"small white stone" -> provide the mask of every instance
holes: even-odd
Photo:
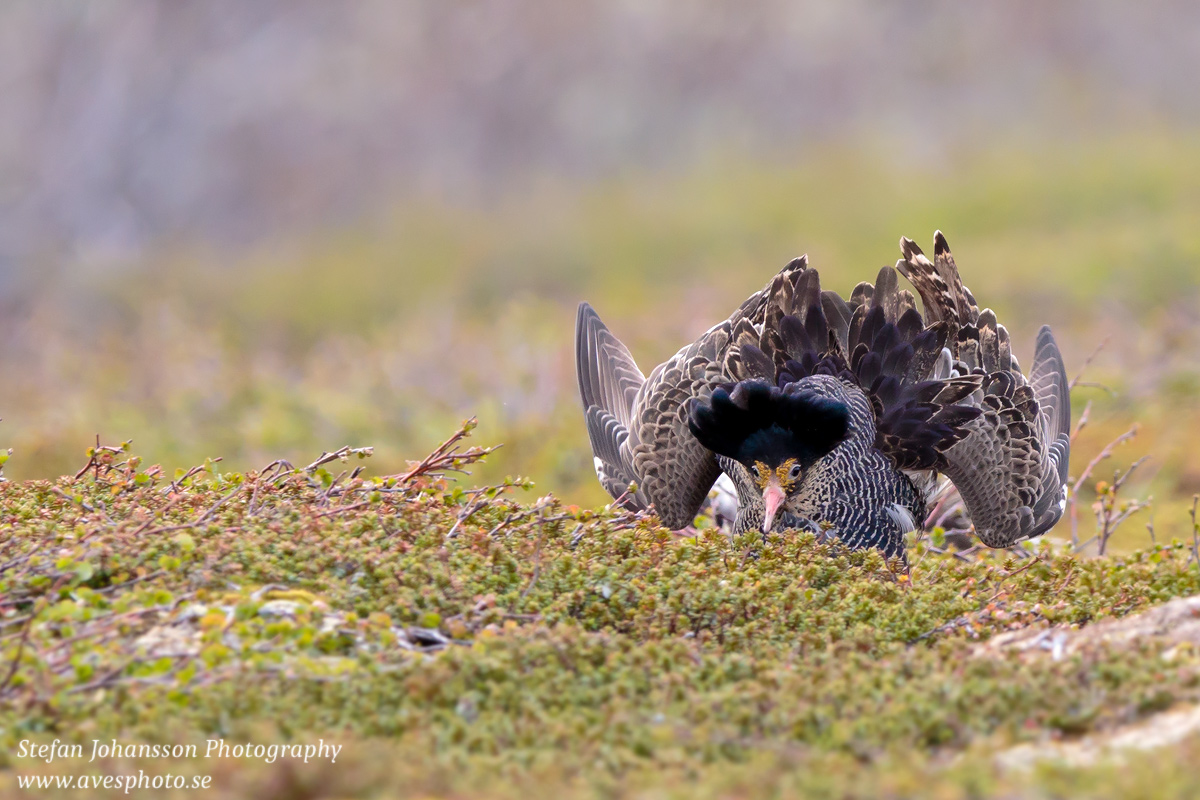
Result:
[[[209,610],[206,605],[199,603],[193,603],[186,607],[179,615],[179,619],[184,620],[191,620],[198,619],[206,615]]]
[[[295,617],[302,604],[296,601],[278,599],[269,601],[260,606],[257,612],[259,616],[270,617],[286,617],[291,618]]]

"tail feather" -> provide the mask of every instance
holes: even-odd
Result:
[[[976,322],[979,312],[975,299],[964,285],[946,239],[941,231],[935,231],[934,237],[935,247],[934,264],[939,274],[948,287],[956,307],[960,323],[964,324]]]
[[[819,294],[819,275],[811,269],[804,274],[793,299],[797,312],[780,318],[777,331],[765,329],[760,338],[761,349],[776,365],[776,381],[783,387],[814,375],[831,375],[858,385],[868,396],[877,417],[876,446],[903,469],[936,469],[944,463],[942,454],[966,435],[966,425],[980,415],[977,409],[953,406],[979,387],[980,377],[952,379],[944,386],[928,381],[944,352],[949,330],[946,323],[936,323],[926,329],[911,292],[899,291],[897,271],[887,265],[880,270],[875,284],[860,283],[849,304],[831,293]],[[767,360],[746,346],[739,359],[744,365],[766,364]],[[746,368],[735,376],[739,380],[762,378],[756,369]]]
[[[985,309],[979,316],[977,323],[979,335],[980,358],[982,367],[985,372],[991,372],[1009,369],[1009,363],[1000,363],[999,340],[995,314],[989,309]]]
[[[904,236],[899,242],[903,257],[896,264],[896,269],[910,281],[917,290],[922,300],[926,324],[941,321],[947,322],[951,328],[951,355],[958,357],[956,333],[959,327],[974,324],[979,314],[974,298],[962,282],[959,273],[944,236],[939,231],[935,233],[934,261],[930,261],[914,241]]]
[[[853,308],[861,307],[865,305],[869,306],[872,300],[874,291],[874,287],[871,283],[863,281],[856,285],[851,294],[849,305]]]
[[[900,303],[898,279],[896,271],[891,266],[884,266],[879,272],[874,287],[872,306],[882,308],[885,322],[893,323],[898,320],[900,312]]]
[[[849,327],[853,312],[851,308],[843,298],[834,291],[824,291],[821,295],[822,308],[830,327],[836,338],[843,355],[848,355]]]
[[[740,312],[729,320],[735,324],[744,319],[757,326],[773,327],[782,316],[792,312],[797,284],[802,281],[808,269],[807,255],[803,255],[793,260],[778,273],[767,286],[744,304]]]
[[[1019,372],[1019,366],[1012,357],[1010,338],[1007,330],[1003,325],[997,324],[997,334],[999,354],[999,362],[1003,369],[1015,369]]]

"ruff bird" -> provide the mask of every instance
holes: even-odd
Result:
[[[1031,374],[1026,378],[1011,353],[1008,334],[989,309],[980,310],[963,283],[944,237],[937,232],[933,262],[910,239],[901,239],[902,260],[880,271],[875,283],[859,283],[848,300],[821,288],[816,271],[797,259],[732,315],[642,381],[631,358],[586,306],[581,306],[577,336],[580,384],[599,477],[607,490],[634,508],[652,503],[668,527],[688,525],[719,471],[730,477],[739,498],[734,530],[801,528],[824,531],[852,547],[877,547],[889,555],[903,555],[905,533],[921,526],[940,472],[954,483],[982,542],[1000,548],[1046,532],[1062,515],[1069,448],[1069,399],[1063,362],[1048,327],[1040,330]],[[911,292],[899,288],[897,272],[909,279],[922,299],[923,315]],[[640,434],[631,448],[631,427]],[[625,385],[603,376],[623,376]]]

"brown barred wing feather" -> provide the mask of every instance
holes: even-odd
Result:
[[[576,327],[576,364],[579,387],[598,478],[608,493],[632,510],[654,508],[665,526],[676,529],[690,525],[721,470],[713,453],[700,445],[688,428],[687,411],[689,399],[707,400],[715,387],[731,379],[726,369],[749,373],[765,370],[764,356],[756,346],[767,317],[777,318],[789,307],[808,263],[805,256],[791,261],[761,290],[751,295],[728,319],[710,329],[643,378],[627,348],[611,334],[588,304],[580,304]]]
[[[703,341],[680,351],[653,374],[635,403],[637,442],[631,447],[631,458],[639,489],[638,494],[652,504],[663,524],[672,529],[679,529],[690,525],[720,472],[715,456],[695,439],[687,425],[687,406],[689,399],[710,397],[713,388],[723,381],[720,363],[704,352]]]
[[[931,263],[908,238],[901,241],[904,257],[897,266],[914,284],[922,298],[927,320],[943,321],[952,327],[951,346],[954,356],[954,374],[975,376],[982,380],[979,390],[967,402],[979,409],[980,415],[966,424],[966,435],[945,453],[944,473],[958,490],[979,537],[989,547],[1005,547],[1047,532],[1062,516],[1069,457],[1070,398],[1064,363],[1049,327],[1043,327],[1039,333],[1033,366],[1027,379],[1012,356],[1009,335],[990,309],[979,310],[971,292],[963,285],[945,238],[935,233],[935,260]]]
[[[607,492],[615,498],[621,498],[635,481],[636,473],[629,445],[634,402],[645,381],[627,348],[609,331],[589,304],[581,302],[577,313],[575,341],[577,378],[598,479]],[[636,510],[643,507],[636,496],[628,495],[623,502],[626,507]]]

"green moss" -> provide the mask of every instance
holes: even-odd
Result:
[[[366,751],[434,753],[438,758],[414,779],[423,785],[453,765],[447,785],[463,790],[490,769],[545,777],[567,792],[612,785],[626,788],[684,774],[732,787],[758,765],[771,777],[749,794],[774,797],[777,788],[903,796],[906,781],[936,780],[971,797],[1008,781],[971,753],[1004,743],[1089,735],[1198,697],[1200,663],[1191,648],[1177,648],[1168,661],[1154,642],[1094,647],[1062,659],[973,655],[974,645],[1001,632],[1050,624],[1085,625],[1200,591],[1200,573],[1183,546],[1165,546],[1115,559],[1085,559],[1041,546],[1033,563],[991,552],[966,560],[916,549],[909,574],[872,552],[841,552],[800,533],[733,541],[715,530],[682,540],[643,519],[511,499],[507,489],[468,494],[440,480],[347,480],[335,486],[303,473],[217,475],[173,485],[152,474],[140,481],[121,466],[83,479],[0,484],[0,512],[11,530],[0,571],[0,664],[17,664],[0,716],[1,760],[21,738],[188,740],[268,728],[295,737],[339,737]],[[798,776],[795,770],[830,767],[845,758],[864,774]],[[974,760],[973,772],[943,771],[954,753]],[[896,767],[896,753],[912,754],[916,766]],[[409,766],[375,776],[385,786]],[[512,787],[490,786],[490,796],[507,796]]]

